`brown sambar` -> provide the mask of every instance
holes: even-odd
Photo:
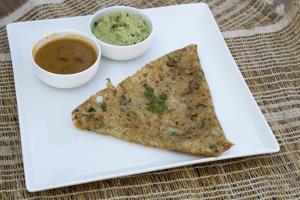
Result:
[[[50,41],[39,48],[36,52],[34,56],[35,63],[45,70],[53,73],[62,74],[72,74],[77,73],[83,71],[92,66],[95,62],[97,58],[97,54],[95,49],[88,43],[82,40],[74,38],[69,38],[65,37],[67,38],[62,38]]]

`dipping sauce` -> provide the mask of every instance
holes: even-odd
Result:
[[[94,64],[97,58],[97,54],[95,50],[91,45],[84,41],[79,39],[73,38],[60,38],[62,39],[57,39],[49,42],[44,45],[38,49],[34,56],[34,60],[39,66],[45,70],[53,73],[62,74],[72,74],[80,72],[85,70]]]
[[[124,46],[132,45],[140,42],[146,39],[150,34],[151,30],[142,16],[136,14],[123,12],[116,12],[101,17],[95,22],[92,28],[92,33],[100,40],[106,43],[115,45]]]

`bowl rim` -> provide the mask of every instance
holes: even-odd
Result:
[[[36,68],[37,68],[48,75],[53,76],[64,77],[68,77],[77,76],[81,74],[84,74],[96,67],[97,67],[97,63],[99,63],[102,54],[101,49],[101,48],[97,41],[89,35],[83,32],[71,29],[61,29],[59,30],[53,31],[43,35],[43,36],[36,40],[32,46],[31,51],[31,58],[32,62]],[[74,73],[68,74],[61,74],[48,71],[44,69],[36,63],[35,59],[34,58],[34,50],[38,44],[38,43],[47,38],[54,37],[53,35],[57,34],[61,34],[59,33],[66,33],[66,35],[70,34],[71,35],[76,35],[82,38],[84,38],[88,40],[96,46],[95,50],[96,50],[98,54],[96,59],[95,62],[86,69],[82,71]],[[46,43],[42,45],[42,46],[48,43],[47,41]],[[54,40],[49,40],[49,42],[53,41]]]
[[[97,40],[100,44],[105,45],[109,47],[126,48],[134,47],[139,45],[147,40],[150,40],[151,36],[152,37],[154,30],[153,22],[152,21],[149,16],[148,16],[142,12],[141,13],[141,9],[136,8],[128,6],[110,6],[97,11],[90,17],[88,25],[88,31],[90,35]],[[100,13],[110,10],[116,10],[116,13],[118,8],[120,11],[125,10],[132,10],[138,13],[138,14],[149,22],[151,30],[149,35],[143,40],[135,44],[127,45],[116,45],[107,43],[97,38],[93,33],[91,29],[92,21],[94,21],[95,18],[99,18]]]

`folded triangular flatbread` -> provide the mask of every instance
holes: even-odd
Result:
[[[168,150],[206,156],[218,156],[233,145],[225,137],[219,122],[216,116],[210,92],[203,72],[200,66],[196,45],[189,45],[189,46],[172,52],[158,59],[147,64],[140,70],[120,83],[115,88],[109,80],[106,88],[98,92],[73,111],[72,116],[75,126],[81,129],[93,131],[99,133],[113,136],[128,141]]]

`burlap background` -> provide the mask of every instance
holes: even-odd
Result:
[[[10,22],[62,17],[67,16],[87,15],[103,7],[114,5],[128,5],[142,8],[193,2],[189,0],[160,0],[148,1],[88,0],[41,0],[43,1],[30,0],[15,12],[4,18],[0,19],[0,199],[148,199],[290,199],[300,199],[300,74],[300,1],[292,1],[276,0],[285,3],[284,10],[281,5],[276,6],[272,0],[219,0],[205,1],[210,7],[223,33],[227,43],[250,89],[276,136],[281,148],[279,153],[196,165],[150,173],[74,186],[34,193],[28,193],[25,189],[17,112],[13,76],[5,25]]]

